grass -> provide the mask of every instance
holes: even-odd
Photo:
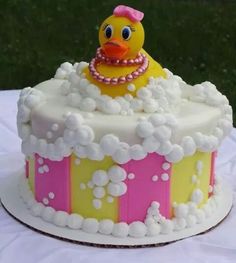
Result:
[[[73,62],[83,60],[89,61],[93,56],[98,45],[97,32],[100,24],[107,16],[111,14],[114,7],[122,2],[114,0],[101,0],[96,2],[91,0],[43,0],[39,1],[27,0],[0,0],[0,15],[1,19],[0,28],[0,89],[18,89],[28,86],[32,86],[53,76],[59,64],[65,61]],[[236,67],[235,63],[236,53],[236,3],[232,1],[177,1],[163,0],[129,1],[125,0],[121,3],[135,7],[143,11],[145,15],[143,22],[146,34],[145,48],[156,60],[191,84],[197,83],[208,80],[214,83],[220,91],[228,97],[236,111]],[[236,124],[236,117],[233,122]]]

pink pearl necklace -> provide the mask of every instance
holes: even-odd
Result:
[[[135,79],[142,75],[147,69],[149,65],[149,62],[147,58],[144,54],[139,53],[137,57],[135,59],[119,60],[110,59],[103,54],[101,49],[100,47],[97,51],[95,58],[92,59],[89,65],[89,70],[92,77],[98,81],[108,85],[116,85],[123,84],[127,82],[130,82]],[[97,71],[96,66],[100,63],[104,63],[108,65],[119,66],[127,66],[140,65],[136,70],[131,73],[126,75],[127,76],[114,77],[110,78],[104,76]]]

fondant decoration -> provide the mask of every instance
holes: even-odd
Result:
[[[97,50],[99,52],[95,58],[91,61],[90,65],[83,70],[79,69],[79,73],[84,73],[87,80],[98,86],[102,93],[114,97],[119,96],[123,96],[127,93],[135,94],[136,90],[147,85],[147,81],[149,77],[166,77],[166,74],[160,65],[149,56],[142,48],[144,41],[144,30],[140,21],[143,16],[141,12],[126,6],[118,6],[114,11],[113,15],[107,18],[102,24],[99,30],[99,40],[101,48]],[[129,83],[133,84],[136,88],[127,89]]]
[[[211,217],[218,208],[218,207],[223,205],[221,202],[223,193],[221,190],[221,186],[219,181],[215,179],[214,191],[212,195],[204,205],[200,208],[198,208],[196,203],[190,202],[177,204],[176,202],[174,205],[174,218],[170,219],[167,219],[159,212],[160,204],[155,201],[151,202],[150,206],[148,207],[144,222],[138,221],[134,221],[129,224],[122,222],[116,223],[110,219],[103,219],[99,221],[95,218],[84,218],[78,214],[70,214],[64,211],[57,211],[51,207],[46,206],[40,203],[35,200],[29,187],[28,180],[23,175],[19,183],[19,193],[32,215],[40,217],[46,221],[61,227],[68,227],[74,229],[81,229],[88,233],[95,233],[99,232],[106,235],[112,235],[116,237],[124,237],[129,236],[137,238],[146,236],[167,235],[174,231],[180,231],[187,227],[191,228],[195,226],[195,224],[202,224],[207,218]]]
[[[81,159],[80,164],[75,166],[75,159],[77,158],[74,154],[70,157],[71,189],[71,212],[79,214],[85,218],[110,219],[116,223],[118,219],[118,202],[117,197],[113,197],[112,202],[107,202],[108,193],[105,187],[109,181],[106,172],[113,164],[112,158],[106,157],[101,161],[95,161],[87,159]],[[81,189],[80,184],[86,184],[89,186],[85,189]]]
[[[123,195],[119,198],[119,221],[127,222],[129,223],[135,221],[144,221],[146,214],[147,209],[152,201],[156,201],[160,203],[160,210],[162,215],[169,218],[170,214],[170,180],[167,181],[159,180],[154,183],[151,178],[155,175],[160,175],[164,172],[170,176],[170,169],[164,171],[162,168],[162,164],[166,162],[165,158],[155,153],[152,153],[142,160],[138,161],[131,161],[121,166],[123,167],[129,175],[131,173],[135,174],[135,178],[132,180],[124,180],[127,185],[127,194]]]
[[[189,157],[185,157],[181,162],[172,165],[171,190],[172,188],[171,195],[171,202],[172,204],[176,202],[177,204],[182,203],[187,203],[193,194],[193,201],[197,200],[196,201],[197,204],[202,204],[206,202],[208,198],[208,188],[210,180],[211,160],[211,153],[196,152],[193,156]],[[201,175],[197,175],[198,170],[197,165],[201,160],[202,166]],[[193,184],[192,182],[192,178],[195,174],[196,180],[199,180],[199,185]],[[196,193],[196,197],[194,193]]]
[[[143,139],[142,145],[143,149],[139,147],[139,152],[137,156],[137,148],[135,151],[135,159],[144,157],[146,151],[154,151],[158,148],[158,153],[165,155],[169,161],[176,162],[185,156],[192,154],[197,150],[206,151],[211,151],[217,148],[223,137],[219,132],[215,135],[215,131],[211,134],[206,135],[199,132],[190,131],[194,134],[191,136],[183,136],[185,132],[181,132],[177,137],[182,137],[181,144],[177,143],[176,137],[176,133],[180,128],[175,116],[171,114],[153,114],[146,121],[151,122],[153,126],[158,125],[152,135]],[[59,136],[54,143],[50,143],[43,139],[38,139],[35,135],[31,135],[23,140],[22,145],[22,151],[27,155],[31,155],[36,152],[40,154],[42,157],[54,160],[61,160],[64,156],[68,156],[72,151],[77,149],[81,142],[87,144],[83,147],[79,147],[77,153],[79,158],[85,158],[86,156],[91,159],[102,159],[105,154],[104,150],[99,143],[94,142],[95,138],[94,134],[95,134],[99,126],[94,130],[88,125],[82,125],[79,127],[76,123],[76,117],[72,119],[70,115],[80,115],[79,118],[83,124],[84,120],[81,114],[75,113],[77,114],[69,114],[63,121],[69,126],[63,131],[63,138]],[[118,148],[112,156],[114,161],[122,164],[132,159],[133,150],[129,152],[128,147],[124,148],[121,143],[118,143]],[[230,131],[231,122],[223,118],[229,115],[230,109],[225,106],[226,110],[225,115],[218,123],[216,130],[220,130],[226,134]],[[169,141],[159,136],[160,130],[167,130],[171,128],[171,137]],[[69,124],[75,122],[77,129],[73,131],[73,127]],[[165,125],[161,125],[163,118],[165,121]],[[123,131],[118,135],[121,136],[125,133]],[[101,141],[104,136],[111,135],[110,133],[102,136]],[[139,144],[140,142],[134,136],[134,138]],[[116,137],[116,141],[119,141],[119,137]],[[215,130],[212,126],[210,130]],[[215,141],[215,136],[220,136],[216,139]],[[32,119],[32,124],[35,122]],[[66,121],[68,117],[69,121]],[[19,124],[19,129],[21,129]],[[37,126],[35,127],[37,131]]]
[[[107,58],[103,53],[102,49],[98,49],[95,58],[91,61],[89,65],[89,69],[90,73],[94,79],[107,85],[116,85],[123,84],[129,82],[130,82],[144,74],[145,72],[148,68],[149,61],[148,60],[144,54],[139,54],[136,58],[132,59],[122,60],[115,60]],[[102,64],[100,63],[104,63],[108,65],[112,65],[118,66],[116,65],[125,66],[140,65],[137,69],[130,73],[125,76],[116,77],[110,78],[104,76],[99,73],[96,68],[98,64]]]
[[[70,203],[70,172],[69,165],[70,167],[70,162],[68,157],[64,158],[61,162],[56,161],[52,161],[48,159],[45,159],[36,154],[35,157],[35,194],[36,200],[52,207],[56,210],[66,211],[67,212],[71,212]],[[39,169],[41,167],[48,167],[48,170],[41,173]]]

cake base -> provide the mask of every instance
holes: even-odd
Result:
[[[222,197],[222,203],[224,204],[217,208],[217,209],[211,217],[205,220],[203,224],[198,224],[191,228],[187,228],[180,231],[176,231],[169,234],[163,234],[152,237],[134,238],[130,237],[122,238],[118,238],[110,235],[94,234],[85,233],[83,230],[75,230],[64,227],[59,227],[50,223],[45,222],[44,220],[38,217],[32,216],[23,201],[20,197],[18,187],[18,182],[21,175],[22,177],[22,170],[14,176],[12,176],[4,181],[1,185],[0,193],[1,197],[1,202],[6,211],[14,218],[18,221],[30,228],[43,234],[56,238],[84,245],[107,247],[128,248],[141,247],[160,246],[168,244],[172,242],[206,232],[218,225],[227,216],[231,209],[232,205],[232,191],[226,182],[222,182],[222,190],[224,193]]]

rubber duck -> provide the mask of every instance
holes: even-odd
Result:
[[[166,78],[166,74],[160,64],[158,63],[142,48],[144,43],[145,34],[141,21],[144,17],[143,13],[130,7],[122,5],[118,5],[114,10],[111,16],[104,20],[99,29],[99,38],[100,46],[97,50],[96,56],[90,62],[88,67],[84,71],[86,78],[91,82],[99,87],[102,94],[108,95],[112,97],[123,96],[128,93],[136,97],[136,92],[141,88],[147,85],[150,77],[161,77]]]

